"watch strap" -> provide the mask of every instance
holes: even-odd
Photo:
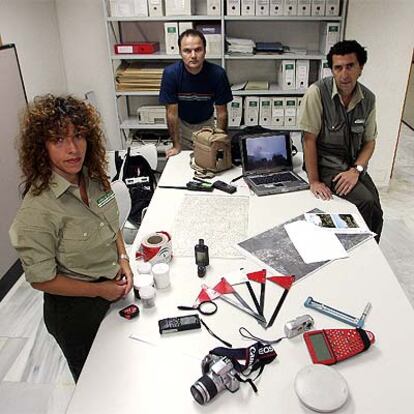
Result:
[[[129,256],[127,254],[121,253],[123,254],[120,254],[118,258],[119,260],[123,259],[129,261]]]

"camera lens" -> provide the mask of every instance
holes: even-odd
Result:
[[[205,404],[216,396],[218,391],[216,386],[212,379],[209,376],[205,375],[198,380],[197,380],[195,384],[191,386],[190,390],[194,399],[201,405]]]
[[[191,386],[190,390],[193,397],[196,401],[198,403],[201,405],[202,405],[205,403],[203,394],[201,393],[195,384]]]

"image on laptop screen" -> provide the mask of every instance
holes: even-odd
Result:
[[[246,163],[245,167],[246,171],[254,171],[256,172],[272,170],[278,167],[289,167],[291,163],[290,155],[288,151],[287,140],[290,138],[283,134],[268,134],[263,136],[247,137],[245,142],[246,158],[245,156]]]

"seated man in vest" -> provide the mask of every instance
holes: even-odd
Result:
[[[159,102],[166,105],[168,129],[173,142],[173,148],[167,151],[167,157],[178,154],[183,149],[192,149],[192,133],[206,126],[214,127],[214,107],[216,108],[217,120],[217,127],[226,131],[228,118],[227,103],[233,99],[228,79],[225,71],[221,66],[205,61],[206,47],[206,39],[202,33],[193,29],[188,29],[180,35],[178,41],[179,49],[182,60],[165,68],[160,89]]]
[[[333,76],[322,79],[309,87],[302,101],[299,127],[303,132],[303,145],[305,165],[312,193],[318,198],[325,200],[331,199],[333,193],[355,204],[371,231],[377,234],[376,239],[379,243],[383,222],[383,214],[377,189],[367,172],[368,163],[374,151],[377,132],[376,119],[375,96],[370,90],[357,81],[367,60],[367,52],[356,40],[339,42],[332,47],[327,56],[328,64],[332,71]]]

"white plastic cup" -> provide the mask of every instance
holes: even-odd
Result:
[[[150,286],[144,286],[140,288],[139,292],[140,298],[141,296],[142,306],[145,308],[151,308],[155,306],[155,295],[156,291],[154,287]]]
[[[134,294],[136,298],[137,299],[141,299],[139,292],[140,289],[145,286],[149,286],[154,287],[154,283],[153,276],[150,274],[139,274],[134,277]]]
[[[164,263],[157,263],[159,264],[155,264],[152,268],[152,274],[154,279],[155,285],[157,289],[164,289],[169,287],[170,285],[170,268],[168,264]]]
[[[150,262],[145,262],[142,260],[138,260],[136,263],[136,267],[139,274],[150,274],[151,272],[151,268],[152,266]]]

